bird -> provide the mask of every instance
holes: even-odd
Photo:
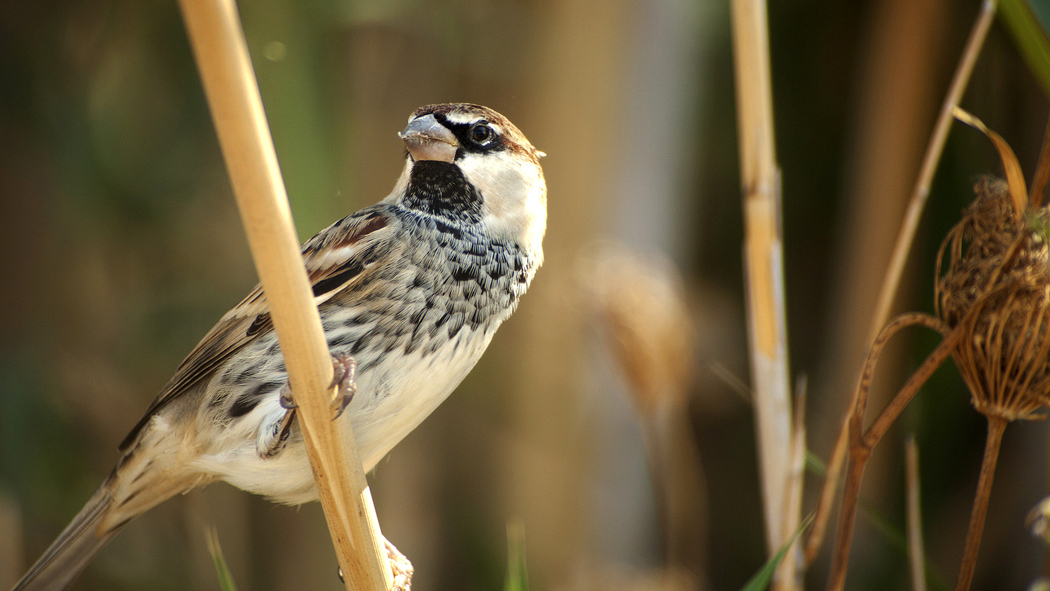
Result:
[[[302,245],[301,251],[340,387],[332,415],[348,417],[366,473],[455,390],[479,359],[499,326],[512,314],[543,261],[547,190],[539,158],[544,157],[508,119],[488,107],[463,102],[421,106],[410,115],[407,126],[398,135],[405,145],[405,165],[389,196],[328,226]],[[115,468],[62,533],[14,587],[14,591],[67,589],[96,554],[131,520],[173,496],[219,480],[279,503],[297,505],[316,500],[317,494],[282,357],[264,291],[258,286],[221,318],[189,354],[118,448],[121,454]]]

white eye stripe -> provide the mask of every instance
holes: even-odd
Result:
[[[457,112],[446,113],[445,117],[450,123],[467,125],[479,122],[485,118],[479,116],[472,114]]]

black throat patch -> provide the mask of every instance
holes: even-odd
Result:
[[[464,176],[457,164],[438,161],[418,161],[413,164],[408,185],[402,202],[404,206],[433,215],[470,223],[481,223],[483,196]]]

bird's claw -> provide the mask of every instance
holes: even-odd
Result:
[[[337,387],[330,406],[333,421],[338,418],[349,404],[356,392],[356,372],[357,364],[354,358],[344,353],[332,353],[331,357],[333,366],[333,380],[328,388]],[[290,384],[285,384],[280,391],[279,403],[284,409],[293,410],[298,407],[294,400]]]
[[[334,353],[332,357],[334,375],[331,387],[337,388],[330,406],[333,421],[339,417],[352,400],[357,389],[356,382],[356,375],[357,363],[354,358],[344,353]]]
[[[290,383],[285,383],[285,385],[281,388],[279,396],[279,403],[282,408],[289,410],[295,410],[298,406],[294,400]]]

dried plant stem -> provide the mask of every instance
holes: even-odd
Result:
[[[816,557],[822,544],[834,502],[849,442],[849,426],[850,416],[848,413],[844,418],[824,475],[825,478],[809,535],[806,540],[804,551],[805,565],[810,565]]]
[[[806,379],[801,376],[797,381],[795,391],[794,423],[792,433],[791,464],[790,478],[785,491],[784,514],[785,522],[782,527],[783,540],[792,539],[800,526],[802,491],[805,469],[806,431],[805,427]],[[800,564],[797,549],[799,542],[795,541],[775,571],[772,586],[773,591],[796,591],[802,589],[802,575],[804,564]]]
[[[955,330],[949,333],[943,323],[931,316],[917,313],[909,313],[899,316],[891,321],[876,338],[870,350],[856,391],[854,411],[850,414],[849,461],[832,565],[827,588],[831,591],[841,591],[844,585],[864,468],[873,449],[920,388],[933,373],[948,357],[957,345],[963,331]],[[867,396],[878,358],[891,337],[908,326],[924,326],[939,331],[945,338],[909,379],[866,432],[862,428],[867,401]]]
[[[745,265],[747,277],[749,340],[766,535],[768,553],[774,554],[786,539],[782,537],[784,504],[790,469],[791,427],[781,232],[779,226],[778,171],[775,159],[774,131],[766,6],[764,0],[732,0],[732,17],[742,189],[745,215]]]
[[[323,508],[348,590],[387,591],[391,585],[391,576],[367,486],[348,420],[331,421],[330,409],[332,369],[326,342],[301,258],[285,192],[234,0],[180,0],[180,5],[254,259],[262,283],[299,408],[299,418]]]
[[[1012,244],[1003,257],[998,267],[990,274],[981,294],[951,331],[938,319],[925,314],[909,313],[899,316],[887,324],[875,339],[869,351],[854,397],[854,405],[849,417],[850,461],[846,479],[835,549],[827,588],[831,591],[842,591],[844,584],[864,467],[874,447],[925,382],[959,345],[969,323],[973,322],[988,296],[1004,271],[1012,266],[1025,242],[1025,236],[1021,235]],[[867,431],[863,432],[863,421],[870,384],[877,360],[889,339],[900,330],[908,326],[925,326],[940,332],[945,338],[909,379],[894,398],[880,414]]]
[[[922,532],[921,514],[918,446],[913,434],[907,439],[906,457],[907,505],[906,505],[909,560],[913,591],[926,591],[925,568],[925,556]]]
[[[989,415],[985,449],[981,467],[978,485],[970,520],[963,559],[955,591],[968,591],[971,585],[978,555],[996,466],[1003,434],[1009,421],[1001,417]]]
[[[975,64],[994,17],[997,4],[996,0],[984,0],[950,85],[924,156],[923,162],[880,290],[871,324],[869,340],[873,340],[889,316],[919,221],[927,200],[934,173],[939,162],[953,118],[954,109],[958,105],[967,86]],[[806,545],[807,561],[811,561],[821,546],[834,495],[845,454],[832,454],[814,523]],[[843,423],[836,445],[836,451],[847,441],[848,420]],[[854,397],[846,416],[852,415],[856,402]]]
[[[996,0],[984,0],[979,14],[974,24],[940,112],[924,158],[916,184],[892,255],[890,264],[880,291],[870,330],[872,338],[885,323],[889,315],[922,212],[928,197],[932,180],[941,156],[953,119],[953,111],[960,101],[969,81],[972,71],[996,12]]]

